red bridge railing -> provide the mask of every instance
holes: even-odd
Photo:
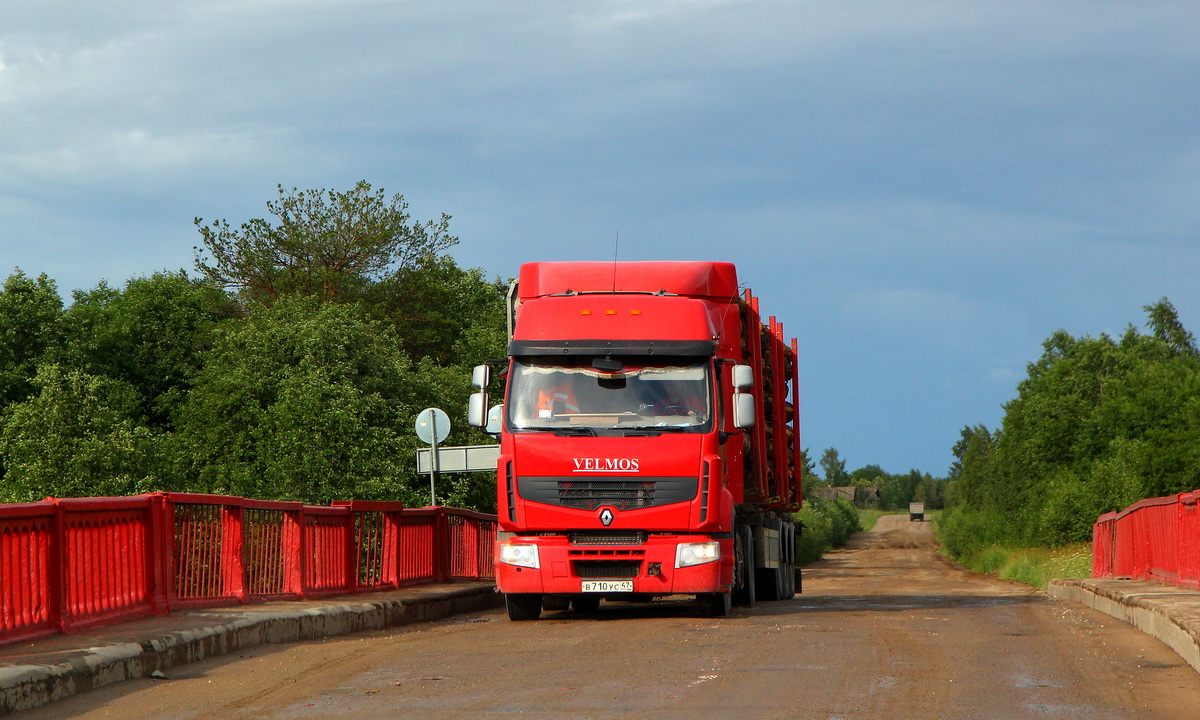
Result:
[[[121,498],[49,499],[39,503],[0,504],[0,645],[188,608],[230,605],[276,599],[302,599],[456,580],[480,580],[494,578],[492,551],[496,531],[495,516],[442,507],[407,510],[393,502],[338,501],[329,507],[211,495],[167,493]]]
[[[1200,583],[1200,490],[1192,492],[1140,501],[1122,511],[1101,515],[1093,527],[1093,577],[1143,579],[1197,589]]]

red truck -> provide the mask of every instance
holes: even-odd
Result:
[[[605,600],[640,600],[669,595],[694,595],[707,615],[728,616],[733,604],[752,605],[756,599],[790,599],[799,590],[793,518],[801,499],[796,339],[785,342],[780,322],[760,320],[757,297],[740,291],[734,265],[721,262],[542,262],[524,264],[509,296],[509,343],[498,468],[498,523],[496,578],[512,620],[536,620],[544,609],[594,611]],[[474,372],[468,424],[482,428],[487,422],[490,367],[482,364]]]

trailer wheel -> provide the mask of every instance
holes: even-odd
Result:
[[[697,596],[697,601],[705,615],[711,617],[729,617],[732,612],[732,594],[729,592],[711,593],[702,594]]]
[[[784,536],[783,556],[786,560],[783,569],[784,595],[782,599],[787,600],[794,598],[796,592],[795,535],[795,525],[787,521],[783,526]]]
[[[517,621],[538,620],[542,610],[542,596],[538,594],[505,594],[506,607],[510,620]]]

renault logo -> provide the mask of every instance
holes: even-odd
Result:
[[[605,527],[608,527],[614,519],[614,515],[611,509],[605,508],[599,513],[599,518],[602,523]]]

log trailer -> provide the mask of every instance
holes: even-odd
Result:
[[[670,595],[694,595],[707,615],[728,616],[732,605],[792,598],[801,586],[795,559],[796,512],[802,502],[796,340],[784,340],[782,325],[773,317],[763,324],[756,296],[740,292],[734,265],[720,262],[542,262],[524,264],[509,294],[509,342],[503,406],[498,467],[496,578],[512,620],[537,620],[543,609],[591,612],[604,600],[641,600]],[[487,425],[490,366],[480,365],[475,370],[467,420],[476,428]]]

